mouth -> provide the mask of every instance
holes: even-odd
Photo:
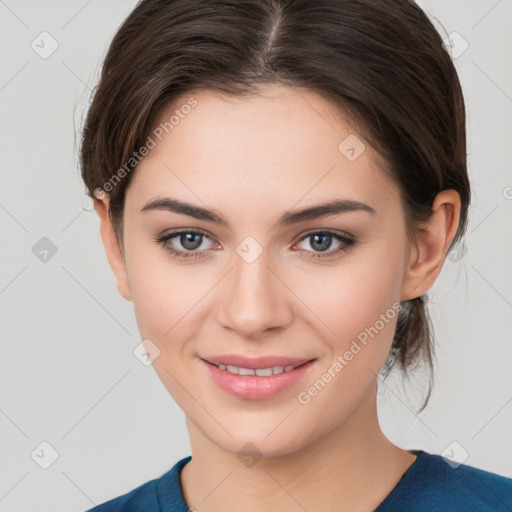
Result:
[[[257,358],[247,358],[243,356],[217,356],[202,359],[211,378],[221,389],[236,397],[253,400],[270,398],[289,388],[301,380],[308,371],[314,364],[316,359],[304,359],[268,356]]]

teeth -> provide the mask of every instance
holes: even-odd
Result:
[[[264,369],[257,369],[255,370],[255,374],[258,376],[265,376],[265,377],[273,375],[273,372],[272,368],[268,368]]]
[[[219,369],[224,370],[236,375],[249,376],[267,376],[276,375],[293,370],[295,367],[294,365],[282,366],[271,367],[262,369],[257,369],[243,368],[232,365],[227,365],[219,364],[218,367]]]

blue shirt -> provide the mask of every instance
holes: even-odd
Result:
[[[453,469],[441,456],[428,453],[421,450],[408,450],[417,457],[385,499],[381,503],[373,512],[512,512],[512,479],[463,464]],[[181,490],[179,478],[181,469],[192,459],[188,456],[178,462],[167,472],[160,477],[147,482],[127,493],[88,510],[87,512],[189,512]]]

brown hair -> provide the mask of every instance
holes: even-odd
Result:
[[[456,70],[439,34],[425,13],[411,0],[141,0],[119,29],[108,50],[83,130],[80,159],[83,179],[92,198],[104,189],[110,196],[109,214],[122,246],[122,219],[125,193],[137,162],[133,157],[138,148],[144,146],[162,111],[178,97],[195,90],[212,90],[236,96],[257,92],[260,85],[276,83],[298,87],[320,94],[356,121],[365,138],[384,158],[388,165],[387,174],[399,189],[411,241],[420,225],[429,219],[434,198],[443,189],[453,189],[461,195],[460,225],[450,248],[461,239],[466,229],[470,192],[466,161],[465,105]],[[404,375],[418,361],[425,361],[430,371],[429,391],[420,411],[426,406],[432,392],[434,348],[425,295],[402,302],[391,351],[383,368],[386,377],[397,362]]]

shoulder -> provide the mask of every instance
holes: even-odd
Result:
[[[451,466],[441,455],[427,454],[426,468],[429,476],[427,488],[434,492],[440,504],[445,503],[455,510],[504,511],[510,511],[512,507],[512,479],[465,464]]]
[[[158,510],[154,505],[158,506],[157,491],[157,484],[159,479],[154,479],[141,485],[129,492],[105,502],[90,509],[86,512],[128,512]]]
[[[428,453],[420,450],[416,450],[417,458],[382,505],[382,509],[378,507],[378,512],[384,512],[388,510],[388,505],[411,504],[406,510],[424,511],[442,510],[446,512],[466,512],[470,511],[487,512],[512,511],[512,479],[498,474],[487,471],[465,464],[456,464],[447,462],[442,456]]]
[[[109,500],[86,511],[89,512],[182,512],[184,503],[179,482],[179,474],[182,468],[191,458],[190,456],[179,461],[167,472],[160,477],[149,481],[120,496]]]

